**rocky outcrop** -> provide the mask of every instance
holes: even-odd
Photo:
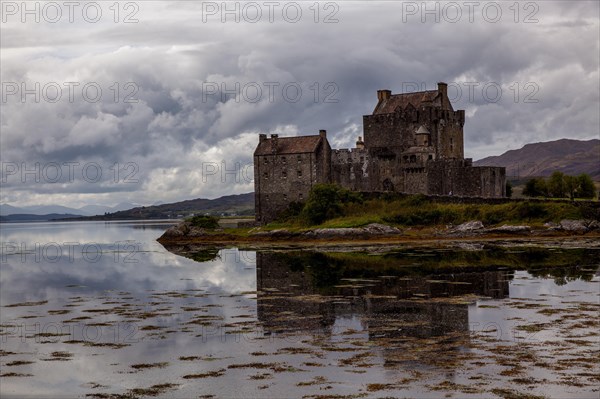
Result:
[[[207,230],[205,229],[194,226],[188,221],[183,221],[176,225],[168,228],[165,232],[160,238],[170,238],[193,237],[199,237],[203,236],[207,234]],[[222,229],[216,229],[213,231],[222,231]]]
[[[313,238],[342,237],[351,237],[376,236],[397,235],[403,233],[400,229],[385,225],[376,223],[372,223],[363,227],[353,228],[327,228],[310,230],[303,233],[303,236]]]
[[[501,225],[503,226],[486,229],[486,232],[493,233],[527,233],[531,232],[531,227],[526,225]]]
[[[300,235],[300,233],[290,231],[286,229],[277,229],[273,230],[263,231],[258,231],[251,233],[251,236],[256,237],[282,238],[289,238]]]
[[[531,232],[531,227],[526,225],[504,225],[497,227],[485,228],[484,224],[480,221],[469,221],[454,227],[450,227],[445,233],[451,236],[469,236],[490,233],[507,233],[511,234],[522,233],[527,233]]]
[[[590,222],[583,220],[570,220],[566,219],[561,221],[559,224],[558,229],[569,232],[580,233],[584,233],[597,228],[598,224],[594,222]]]
[[[250,237],[269,239],[292,239],[296,238],[313,239],[338,237],[349,238],[359,238],[375,236],[385,236],[398,235],[402,233],[400,229],[383,224],[373,223],[363,227],[351,228],[332,228],[314,229],[300,232],[283,229],[279,229],[263,231],[259,228],[253,229],[249,232]],[[211,235],[207,230],[195,227],[188,222],[182,222],[167,229],[161,238],[170,239],[199,237]],[[220,228],[214,231],[222,231]]]
[[[181,237],[185,236],[187,233],[188,229],[185,229],[183,225],[181,224],[173,226],[172,226],[167,229],[163,234],[161,237],[166,237],[170,238]]]
[[[463,223],[455,227],[451,228],[451,232],[458,233],[472,232],[484,229],[484,224],[480,221],[470,221]]]

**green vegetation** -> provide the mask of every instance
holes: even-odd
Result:
[[[459,269],[463,272],[501,269],[507,271],[525,269],[535,276],[552,277],[559,284],[579,279],[589,281],[594,277],[595,267],[586,268],[583,266],[594,266],[600,259],[600,252],[596,249],[566,249],[531,247],[510,248],[493,245],[486,245],[483,251],[474,251],[458,249],[414,248],[405,248],[377,255],[367,252],[318,252],[296,251],[269,254],[265,259],[288,266],[291,272],[305,272],[312,276],[315,287],[326,289],[342,283],[344,278],[374,278],[383,274],[387,276],[408,276],[437,274]]]
[[[506,181],[506,196],[511,199],[513,191],[512,183],[511,185],[510,181]]]
[[[297,215],[306,223],[312,225],[317,225],[322,223],[326,220],[343,215],[343,207],[347,204],[359,204],[363,202],[359,194],[350,191],[333,184],[317,184],[312,189],[306,202],[302,207],[297,203],[291,204],[286,215],[289,218]]]
[[[600,211],[594,206],[575,203],[553,201],[539,202],[511,202],[495,204],[469,204],[434,202],[423,195],[395,196],[364,200],[353,193],[332,185],[317,185],[310,195],[306,204],[294,203],[282,215],[278,221],[268,226],[272,228],[287,228],[293,230],[313,226],[328,228],[359,227],[372,223],[381,223],[398,226],[411,227],[421,227],[464,223],[471,220],[481,220],[485,225],[514,224],[522,223],[535,224],[542,224],[546,222],[558,222],[564,219],[583,219],[598,220]]]
[[[574,199],[579,198],[591,199],[595,197],[596,193],[594,183],[590,176],[584,173],[577,176],[572,176],[566,175],[559,171],[555,171],[547,180],[540,177],[528,180],[523,191],[523,195],[531,197],[566,198]]]
[[[213,216],[203,215],[196,215],[186,220],[192,224],[192,226],[200,228],[209,229],[215,229],[219,227],[218,220],[219,222],[219,218]]]

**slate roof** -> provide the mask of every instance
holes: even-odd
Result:
[[[323,138],[319,135],[313,135],[309,136],[283,137],[277,138],[277,154],[311,153],[315,151]],[[269,155],[273,154],[272,145],[273,138],[268,138],[259,143],[255,151],[254,155]]]
[[[438,90],[432,90],[420,92],[406,93],[391,95],[389,99],[383,101],[377,105],[372,115],[387,114],[395,112],[398,107],[404,109],[410,104],[418,110],[422,103],[429,103],[434,101],[439,94]]]

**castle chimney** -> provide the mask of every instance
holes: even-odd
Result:
[[[267,139],[267,135],[265,134],[259,134],[259,143],[260,143],[266,140]]]
[[[438,82],[438,94],[439,92],[442,96],[442,108],[446,108],[447,106],[447,98],[448,100],[447,93],[447,87],[448,87],[447,83],[442,82]]]
[[[389,90],[378,90],[377,93],[378,101],[380,102],[389,99],[391,96],[391,91]]]
[[[359,136],[357,141],[356,144],[356,148],[359,149],[364,149],[364,143],[361,136]]]
[[[319,135],[324,138],[326,138],[327,137],[326,132],[326,130],[319,130]]]
[[[277,153],[278,143],[278,134],[271,134],[271,150],[273,154]]]

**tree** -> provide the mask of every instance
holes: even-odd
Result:
[[[342,204],[349,202],[361,202],[362,200],[358,194],[351,192],[336,185],[330,184],[317,184],[310,191],[309,196],[303,209],[302,214],[309,223],[315,225],[321,224],[326,220],[342,215]]]
[[[566,196],[565,175],[559,171],[555,171],[551,175],[547,184],[548,192],[551,197],[558,198],[562,198]]]
[[[221,226],[218,225],[219,218],[213,216],[205,215],[197,215],[185,220],[190,222],[192,226],[207,229],[215,229]]]
[[[512,188],[512,184],[508,181],[506,181],[506,197],[510,198],[511,196],[512,198],[512,193],[513,189]]]
[[[525,187],[523,191],[523,195],[531,197],[535,197],[546,196],[548,195],[548,191],[547,187],[546,182],[543,178],[533,178],[528,180]]]
[[[567,194],[570,199],[574,201],[576,191],[577,191],[579,184],[579,179],[576,177],[567,175],[563,175],[563,182],[565,194]]]
[[[576,193],[577,197],[584,198],[590,198],[590,199],[595,197],[596,192],[593,180],[591,178],[588,174],[582,173],[577,177],[578,183],[578,187]]]

